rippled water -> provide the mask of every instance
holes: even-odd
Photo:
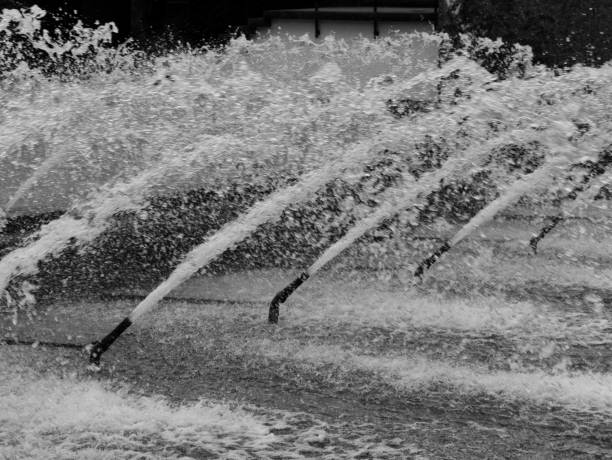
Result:
[[[147,452],[154,457],[223,458],[440,458],[605,458],[612,454],[611,308],[612,290],[584,287],[582,292],[571,291],[564,282],[548,284],[533,279],[531,286],[520,273],[505,272],[516,293],[440,294],[426,284],[410,291],[367,281],[372,275],[330,271],[313,278],[309,289],[299,290],[286,306],[278,326],[266,325],[267,305],[264,300],[289,273],[282,271],[253,272],[193,280],[107,352],[102,372],[89,376],[84,368],[86,357],[78,351],[64,351],[43,347],[0,347],[3,373],[2,404],[12,409],[3,414],[4,436],[14,440],[7,452],[35,456],[38,449],[54,449],[60,457],[80,456],[129,458],[136,452]],[[14,332],[23,339],[35,335],[44,340],[68,339],[79,344],[100,336],[133,306],[135,302],[114,300],[103,302],[56,302],[36,326],[21,324]],[[544,253],[536,257],[526,254],[561,274],[565,266]],[[223,304],[205,300],[228,290],[235,292]],[[449,281],[454,270],[438,271],[437,282]],[[531,295],[536,289],[546,293],[550,301]],[[477,272],[465,280],[479,281]],[[26,435],[31,442],[14,441]],[[181,301],[182,296],[199,301]]]

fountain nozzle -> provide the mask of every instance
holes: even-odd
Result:
[[[89,363],[97,367],[100,365],[100,360],[101,356],[114,342],[132,323],[129,317],[126,317],[119,325],[100,341],[93,342],[85,347],[85,351],[89,353]]]
[[[279,314],[279,310],[280,304],[284,303],[291,294],[305,281],[310,277],[309,271],[304,271],[299,276],[283,289],[277,293],[271,302],[269,306],[269,310],[268,321],[273,324],[278,323]]]
[[[89,362],[91,365],[100,366],[100,358],[102,354],[105,350],[102,349],[100,342],[95,341],[97,342],[93,342],[85,347],[85,351],[89,353]]]

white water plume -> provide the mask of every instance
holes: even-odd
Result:
[[[420,453],[405,446],[427,438],[427,447],[447,446],[429,456],[449,457],[459,444],[483,444],[456,457],[541,454],[526,451],[525,431],[545,442],[574,444],[581,435],[604,449],[612,403],[610,368],[609,257],[597,247],[608,240],[604,217],[593,223],[574,222],[577,236],[557,241],[560,251],[588,246],[589,253],[568,258],[532,255],[523,240],[535,224],[529,221],[498,222],[500,243],[481,238],[457,248],[458,257],[438,267],[434,295],[426,284],[407,291],[403,280],[372,282],[392,270],[373,272],[359,257],[346,261],[354,271],[330,271],[299,293],[276,328],[263,324],[262,304],[287,272],[287,264],[256,280],[240,250],[220,282],[216,272],[196,279],[182,291],[174,289],[218,257],[261,229],[264,244],[293,246],[292,231],[316,246],[305,257],[283,261],[293,268],[306,266],[315,251],[335,240],[309,270],[317,271],[371,228],[407,208],[422,205],[432,195],[484,173],[486,186],[502,194],[449,241],[457,243],[525,194],[538,205],[550,205],[587,166],[609,139],[612,65],[555,71],[530,64],[528,48],[518,46],[512,69],[488,71],[464,50],[423,58],[451,43],[444,34],[399,35],[376,40],[234,39],[224,47],[174,50],[155,57],[125,46],[109,47],[114,25],[88,28],[77,22],[65,35],[43,30],[41,9],[0,13],[0,199],[9,220],[49,211],[67,213],[20,240],[21,234],[3,235],[0,288],[11,308],[22,295],[30,303],[40,262],[101,237],[128,253],[115,263],[119,275],[134,243],[112,226],[134,218],[135,241],[155,239],[156,257],[165,258],[165,214],[154,206],[171,200],[172,216],[187,228],[185,214],[196,208],[202,232],[190,234],[179,248],[184,260],[129,316],[136,322],[170,292],[200,300],[173,302],[125,335],[110,359],[118,364],[94,376],[78,377],[84,358],[68,350],[40,346],[0,346],[0,457],[117,458],[251,457],[272,458],[407,458]],[[86,301],[81,298],[53,302],[38,322],[9,326],[4,332],[18,338],[87,340],[131,308],[132,301]],[[447,241],[457,222],[443,212],[449,200],[431,211],[434,217],[411,220],[406,240],[391,249],[402,270],[435,238]],[[588,203],[611,176],[605,173],[563,210],[571,214]],[[94,243],[79,263],[108,267],[108,255]],[[527,169],[505,156],[512,149],[538,157]],[[476,40],[477,53],[503,52],[502,41]],[[389,239],[378,238],[366,248],[380,261]],[[333,212],[318,205],[335,186],[347,188],[333,196]],[[351,227],[344,237],[328,222],[331,215]],[[475,421],[496,433],[472,440]],[[279,219],[292,219],[292,227],[263,226]],[[269,407],[299,408],[311,419]],[[367,440],[359,431],[365,421],[374,425]],[[214,213],[198,209],[210,194]],[[468,205],[481,196],[467,186]],[[320,231],[316,241],[309,239],[308,224]],[[143,346],[151,346],[149,359],[142,359]],[[404,439],[389,440],[396,428]],[[182,239],[177,230],[167,238]],[[147,294],[149,284],[134,294]]]
[[[546,188],[555,176],[555,172],[563,171],[576,156],[576,152],[585,153],[583,145],[581,150],[568,144],[565,149],[566,151],[564,155],[560,155],[549,161],[534,172],[513,184],[508,190],[503,191],[501,196],[488,205],[480,211],[449,240],[449,245],[454,246],[475,230],[492,219],[500,212],[516,202],[523,196],[540,188]],[[589,156],[594,158],[605,144],[601,143],[595,146],[590,146]]]
[[[59,166],[53,158],[63,158],[64,173],[45,172],[43,165],[17,186],[12,197],[23,196],[29,187],[27,205],[40,201],[33,193],[67,195],[61,188],[71,182],[75,190],[101,190],[88,201],[79,200],[71,213],[31,237],[31,246],[17,249],[0,262],[0,287],[4,288],[14,276],[33,274],[43,257],[58,253],[73,237],[85,244],[108,228],[108,218],[118,211],[140,209],[151,196],[201,187],[222,188],[241,183],[284,183],[278,177],[306,181],[296,188],[278,192],[248,215],[263,214],[252,222],[229,224],[233,237],[218,236],[211,240],[212,256],[186,256],[186,264],[205,263],[222,252],[220,240],[228,242],[227,248],[282,211],[281,207],[304,200],[327,181],[338,177],[353,180],[361,176],[361,167],[386,149],[414,156],[414,145],[433,135],[448,141],[452,161],[462,161],[475,146],[513,131],[545,128],[557,118],[567,121],[569,114],[559,114],[559,108],[585,98],[592,102],[590,110],[572,115],[583,121],[597,122],[606,96],[609,68],[595,69],[578,68],[559,76],[542,68],[528,67],[528,79],[514,78],[501,81],[465,56],[455,56],[438,68],[410,54],[410,48],[424,42],[434,45],[445,39],[443,35],[402,35],[382,41],[335,42],[332,38],[317,45],[304,40],[284,41],[274,38],[253,43],[239,37],[222,50],[207,49],[170,53],[164,57],[146,59],[135,53],[121,56],[103,48],[103,31],[82,35],[106,59],[119,61],[103,72],[92,69],[85,78],[63,81],[33,71],[30,79],[14,74],[3,96],[0,154],[10,176],[15,147],[30,142],[35,137],[53,141],[38,163]],[[387,110],[388,100],[430,98],[427,112],[396,119]],[[46,40],[34,13],[32,25],[23,28],[24,38]],[[51,47],[69,56],[79,46],[50,44],[39,49],[52,54]],[[236,141],[228,147],[210,140],[231,133]],[[377,76],[364,83],[360,76],[365,69],[377,69]],[[4,22],[30,20],[22,13],[9,13]],[[88,178],[85,170],[104,171],[103,179]],[[592,92],[586,96],[580,93],[587,81]],[[140,171],[134,179],[126,179],[127,171]],[[35,182],[45,182],[45,186],[28,187]],[[89,224],[79,222],[86,213]],[[117,139],[119,147],[110,147]]]
[[[424,195],[436,189],[445,180],[451,180],[465,172],[466,168],[473,167],[483,160],[486,155],[497,146],[502,146],[512,142],[520,144],[536,138],[546,146],[543,138],[566,135],[554,128],[551,132],[538,132],[537,136],[529,132],[513,132],[506,136],[491,141],[467,153],[465,157],[450,160],[439,169],[428,173],[417,182],[409,181],[400,187],[392,189],[381,198],[382,203],[378,209],[351,228],[344,237],[327,249],[308,269],[309,274],[314,274],[345,249],[368,231],[376,227],[385,219],[412,205],[419,195]],[[503,209],[526,193],[530,192],[530,187],[541,186],[544,180],[552,180],[554,171],[573,159],[577,155],[559,155],[559,152],[554,152],[555,156],[550,165],[541,167],[537,172],[514,184],[508,192],[482,211],[455,235],[450,242],[451,246],[457,243],[479,226],[490,219]],[[555,146],[559,142],[554,138]]]
[[[380,199],[382,203],[373,213],[361,220],[346,233],[342,238],[327,249],[308,269],[309,274],[314,274],[369,230],[375,228],[385,219],[410,206],[418,197],[434,190],[444,181],[460,175],[480,162],[497,146],[504,145],[511,142],[522,143],[535,138],[534,134],[529,130],[509,133],[501,138],[497,138],[467,152],[466,156],[449,160],[439,169],[426,174],[417,182],[405,178],[405,183],[399,187],[393,188],[384,194]]]
[[[15,206],[33,186],[35,186],[39,179],[49,172],[56,165],[63,160],[66,151],[51,154],[49,158],[45,159],[41,165],[37,167],[33,174],[20,184],[16,192],[15,191],[4,207],[3,211],[5,215],[9,214]],[[0,223],[0,232],[3,228],[2,222]]]
[[[343,168],[332,167],[324,171],[317,171],[297,185],[275,193],[268,199],[257,204],[247,213],[223,228],[208,241],[191,250],[167,280],[162,283],[143,300],[131,314],[130,319],[134,321],[153,307],[171,291],[186,280],[216,257],[248,236],[260,225],[278,217],[288,205],[305,200],[315,190],[323,185]],[[584,107],[579,104],[561,106],[556,115],[561,119],[552,119],[551,124],[553,129],[549,132],[540,132],[541,142],[554,150],[566,149],[567,137],[573,134],[574,126],[569,120],[580,115]],[[490,116],[493,110],[500,119],[509,119],[511,113],[518,111],[514,103],[509,106],[501,106],[498,101],[484,95],[478,94],[471,99],[467,105],[471,110],[463,113],[469,113],[476,121],[480,121],[486,115]],[[521,124],[529,124],[531,128],[537,127],[542,130],[542,121],[534,125],[536,120],[531,121],[522,114]],[[561,161],[567,163],[573,159],[564,153],[554,162]],[[370,152],[370,148],[366,148],[361,155],[352,154],[351,161]],[[419,123],[432,119],[431,115],[422,117]],[[460,158],[454,160],[464,165],[464,160]],[[500,115],[508,113],[506,117]],[[437,122],[441,121],[438,115]]]
[[[311,194],[328,181],[332,176],[350,166],[344,161],[338,166],[330,167],[323,171],[316,171],[296,185],[275,193],[269,198],[255,205],[250,211],[223,228],[206,242],[190,251],[182,262],[168,278],[146,297],[130,315],[131,321],[136,321],[139,317],[152,308],[171,291],[189,278],[201,268],[205,266],[213,259],[245,238],[257,229],[262,224],[279,217],[285,208],[291,204],[306,200]],[[372,148],[368,146],[357,155],[355,151],[350,158],[352,162],[357,158],[370,154]],[[465,165],[465,161],[460,161],[460,165]]]
[[[0,261],[0,290],[5,289],[11,279],[17,276],[31,274],[37,271],[39,261],[50,255],[56,254],[74,241],[86,242],[91,241],[105,231],[111,223],[110,219],[116,212],[142,208],[153,189],[172,179],[175,173],[184,178],[195,174],[203,168],[199,163],[203,152],[214,155],[221,155],[236,145],[236,140],[228,136],[211,136],[207,139],[201,139],[200,148],[184,152],[183,156],[174,154],[150,167],[127,182],[120,182],[97,194],[90,200],[78,204],[67,214],[43,226],[34,237],[32,243],[11,252]]]
[[[57,253],[74,238],[84,242],[89,241],[102,233],[108,225],[107,219],[119,210],[136,209],[144,204],[144,200],[161,179],[168,180],[166,176],[176,170],[180,170],[179,178],[184,181],[187,175],[195,173],[193,167],[184,168],[192,162],[216,165],[220,163],[228,152],[227,145],[215,145],[217,136],[199,136],[194,147],[189,147],[191,161],[179,156],[172,157],[173,152],[168,152],[168,164],[163,162],[150,170],[146,170],[128,183],[120,183],[94,197],[91,201],[78,205],[71,214],[81,215],[87,213],[90,224],[83,223],[72,217],[65,216],[59,221],[44,227],[34,238],[39,237],[31,245],[13,251],[0,262],[0,287],[5,288],[12,277],[34,273],[37,268],[37,262],[48,255]],[[348,155],[335,155],[341,158],[333,167],[328,166],[310,174],[311,178],[299,187],[305,190],[302,200],[307,198],[311,193],[338,174],[348,169],[354,169],[389,144],[389,140],[402,139],[402,143],[409,142],[401,127],[392,125],[390,129],[386,129],[386,135],[379,136],[383,144],[379,146],[376,142],[370,141],[366,142]],[[428,115],[425,119],[417,121],[417,126],[421,128],[414,133],[410,133],[409,137],[416,138],[431,127],[432,119],[442,122],[441,118]],[[282,211],[287,204],[299,202],[297,194],[293,199],[278,203],[276,214]],[[432,75],[426,74],[413,77],[411,84],[417,85],[428,79]],[[250,226],[250,231],[240,233],[235,242],[240,240],[268,218]],[[441,75],[457,68],[458,62],[451,62],[446,69],[436,71]],[[212,138],[212,146],[203,149],[200,144],[210,143]],[[350,146],[343,145],[343,151],[352,150]],[[201,152],[205,153],[199,160],[195,154]],[[398,140],[391,145],[401,144]],[[488,110],[485,105],[481,110]]]

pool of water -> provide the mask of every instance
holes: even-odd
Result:
[[[441,295],[433,286],[396,290],[344,279],[331,272],[322,274],[282,309],[279,326],[265,323],[267,304],[254,296],[253,302],[238,298],[225,302],[206,300],[205,293],[214,294],[214,286],[259,285],[263,297],[283,271],[235,274],[224,279],[196,278],[183,291],[164,303],[154,314],[129,330],[104,356],[100,373],[86,371],[87,358],[83,351],[34,346],[0,346],[0,392],[3,457],[36,458],[47,452],[58,458],[560,458],[607,458],[612,455],[612,329],[609,297],[567,292],[563,283],[545,288],[560,294],[555,302],[496,293]],[[67,300],[54,302],[47,315],[13,326],[4,318],[8,336],[87,343],[106,333],[137,301],[127,300]]]

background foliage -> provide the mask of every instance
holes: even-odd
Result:
[[[612,59],[612,2],[607,0],[456,0],[449,7],[442,21],[444,30],[452,34],[466,32],[495,39],[500,38],[507,43],[519,43],[532,46],[535,61],[550,66],[566,67],[579,63],[589,65],[600,65]]]

